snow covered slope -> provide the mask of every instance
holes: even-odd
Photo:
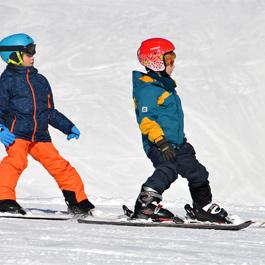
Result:
[[[96,1],[80,0],[77,5],[75,1],[24,1],[22,6],[20,1],[11,0],[0,5],[1,37],[17,32],[26,32],[34,37],[37,44],[36,67],[48,77],[52,86],[57,108],[71,118],[81,130],[82,135],[79,141],[67,142],[61,133],[51,129],[54,142],[64,156],[71,161],[83,177],[88,193],[97,196],[115,196],[135,197],[141,184],[153,171],[152,165],[145,157],[141,144],[140,134],[136,123],[131,95],[131,71],[135,69],[143,69],[137,61],[136,51],[143,39],[159,36],[172,40],[176,46],[177,59],[174,77],[177,82],[185,113],[186,134],[189,141],[196,147],[198,157],[208,168],[215,197],[219,201],[256,204],[264,204],[264,179],[265,142],[262,138],[265,134],[264,117],[265,93],[263,86],[265,79],[265,30],[265,4],[261,1],[182,1],[168,0],[163,2],[144,0],[126,1],[122,0]],[[18,197],[36,196],[40,197],[61,195],[53,181],[43,169],[35,161],[31,161],[29,167],[23,174],[18,187]],[[179,179],[165,195],[165,199],[173,200],[177,197],[189,200],[189,195],[185,180]],[[1,148],[1,158],[5,155],[4,148]],[[4,70],[4,62],[0,67]]]
[[[144,0],[77,0],[25,0],[9,0],[0,2],[0,39],[12,33],[25,32],[32,35],[37,45],[36,66],[49,80],[53,89],[56,107],[73,121],[81,131],[81,140],[66,142],[66,136],[51,128],[51,133],[55,144],[63,155],[75,166],[82,176],[91,199],[104,212],[120,212],[120,206],[124,201],[132,205],[141,185],[154,169],[142,150],[140,133],[137,127],[131,95],[131,71],[135,69],[144,70],[137,61],[136,51],[142,40],[152,37],[165,37],[175,43],[177,58],[174,76],[177,82],[185,113],[186,135],[197,151],[198,159],[208,167],[215,199],[225,203],[225,207],[244,218],[262,219],[265,202],[265,163],[265,127],[264,123],[265,103],[265,2],[257,0],[229,0],[225,1],[205,0],[168,0],[164,1]],[[27,223],[12,220],[0,221],[1,250],[0,264],[13,264],[106,264],[238,264],[251,265],[264,264],[264,234],[253,229],[235,233],[159,229],[159,232],[149,229],[115,228],[90,226],[83,226],[70,222],[63,224],[33,222]],[[38,163],[30,159],[29,165],[20,179],[17,190],[18,201],[23,205],[28,206],[65,208],[61,193],[52,179]],[[190,200],[186,181],[180,178],[164,196],[166,204],[181,212],[182,205]],[[6,151],[0,146],[0,158],[4,157]],[[1,62],[0,71],[6,66]]]

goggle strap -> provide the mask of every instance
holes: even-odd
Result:
[[[26,48],[25,47],[21,45],[16,45],[18,46],[0,46],[0,51],[22,51]]]
[[[35,50],[36,44],[32,43],[26,46],[19,45],[13,46],[0,46],[0,51],[4,51],[8,52],[9,51],[13,52],[17,51],[27,53],[33,55],[37,52]]]

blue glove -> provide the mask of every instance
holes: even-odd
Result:
[[[68,134],[67,139],[68,140],[70,140],[74,138],[78,139],[80,135],[80,132],[76,126],[73,126],[70,133]]]
[[[0,141],[5,145],[3,146],[7,147],[14,143],[15,139],[15,135],[9,131],[9,129],[4,126],[5,125],[0,124]]]

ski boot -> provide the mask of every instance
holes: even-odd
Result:
[[[162,200],[162,197],[158,192],[151,188],[144,186],[143,187],[137,199],[135,206],[134,213],[132,217],[132,218],[141,219],[151,219],[158,222],[162,221],[171,220],[174,218],[174,214],[169,211],[170,210],[164,209],[161,205],[157,204]],[[154,202],[158,203],[156,204],[152,203]]]
[[[187,213],[187,216],[192,219],[205,222],[204,221],[220,223],[231,223],[231,221],[226,217],[228,217],[228,213],[222,208],[217,204],[212,202],[203,207],[201,207],[195,204],[193,204],[193,208],[188,204],[184,207]]]
[[[209,183],[206,183],[202,186],[194,188],[190,187],[190,191],[193,202],[193,207],[192,207],[188,204],[184,207],[187,213],[187,216],[192,219],[195,219],[199,221],[205,221],[221,223],[231,223],[227,217],[228,215],[226,211],[217,204],[216,203],[212,203],[212,196],[211,189],[209,185]]]
[[[15,214],[19,214],[26,215],[26,211],[14,200],[11,200],[8,199],[4,200],[0,200],[0,212],[3,212]]]
[[[68,207],[68,212],[73,215],[85,217],[91,215],[93,213],[90,211],[96,207],[87,199],[80,201],[82,202],[77,202],[75,195],[76,194],[72,191],[68,191],[64,190],[63,192],[64,198],[65,196],[65,201]]]

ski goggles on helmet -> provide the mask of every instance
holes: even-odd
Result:
[[[18,51],[26,54],[32,56],[36,53],[36,44],[32,43],[26,46],[19,45],[13,46],[0,46],[0,51]]]
[[[36,51],[36,44],[32,44],[34,43],[30,44],[24,47],[25,48],[21,51],[24,53],[31,56],[35,55]]]

